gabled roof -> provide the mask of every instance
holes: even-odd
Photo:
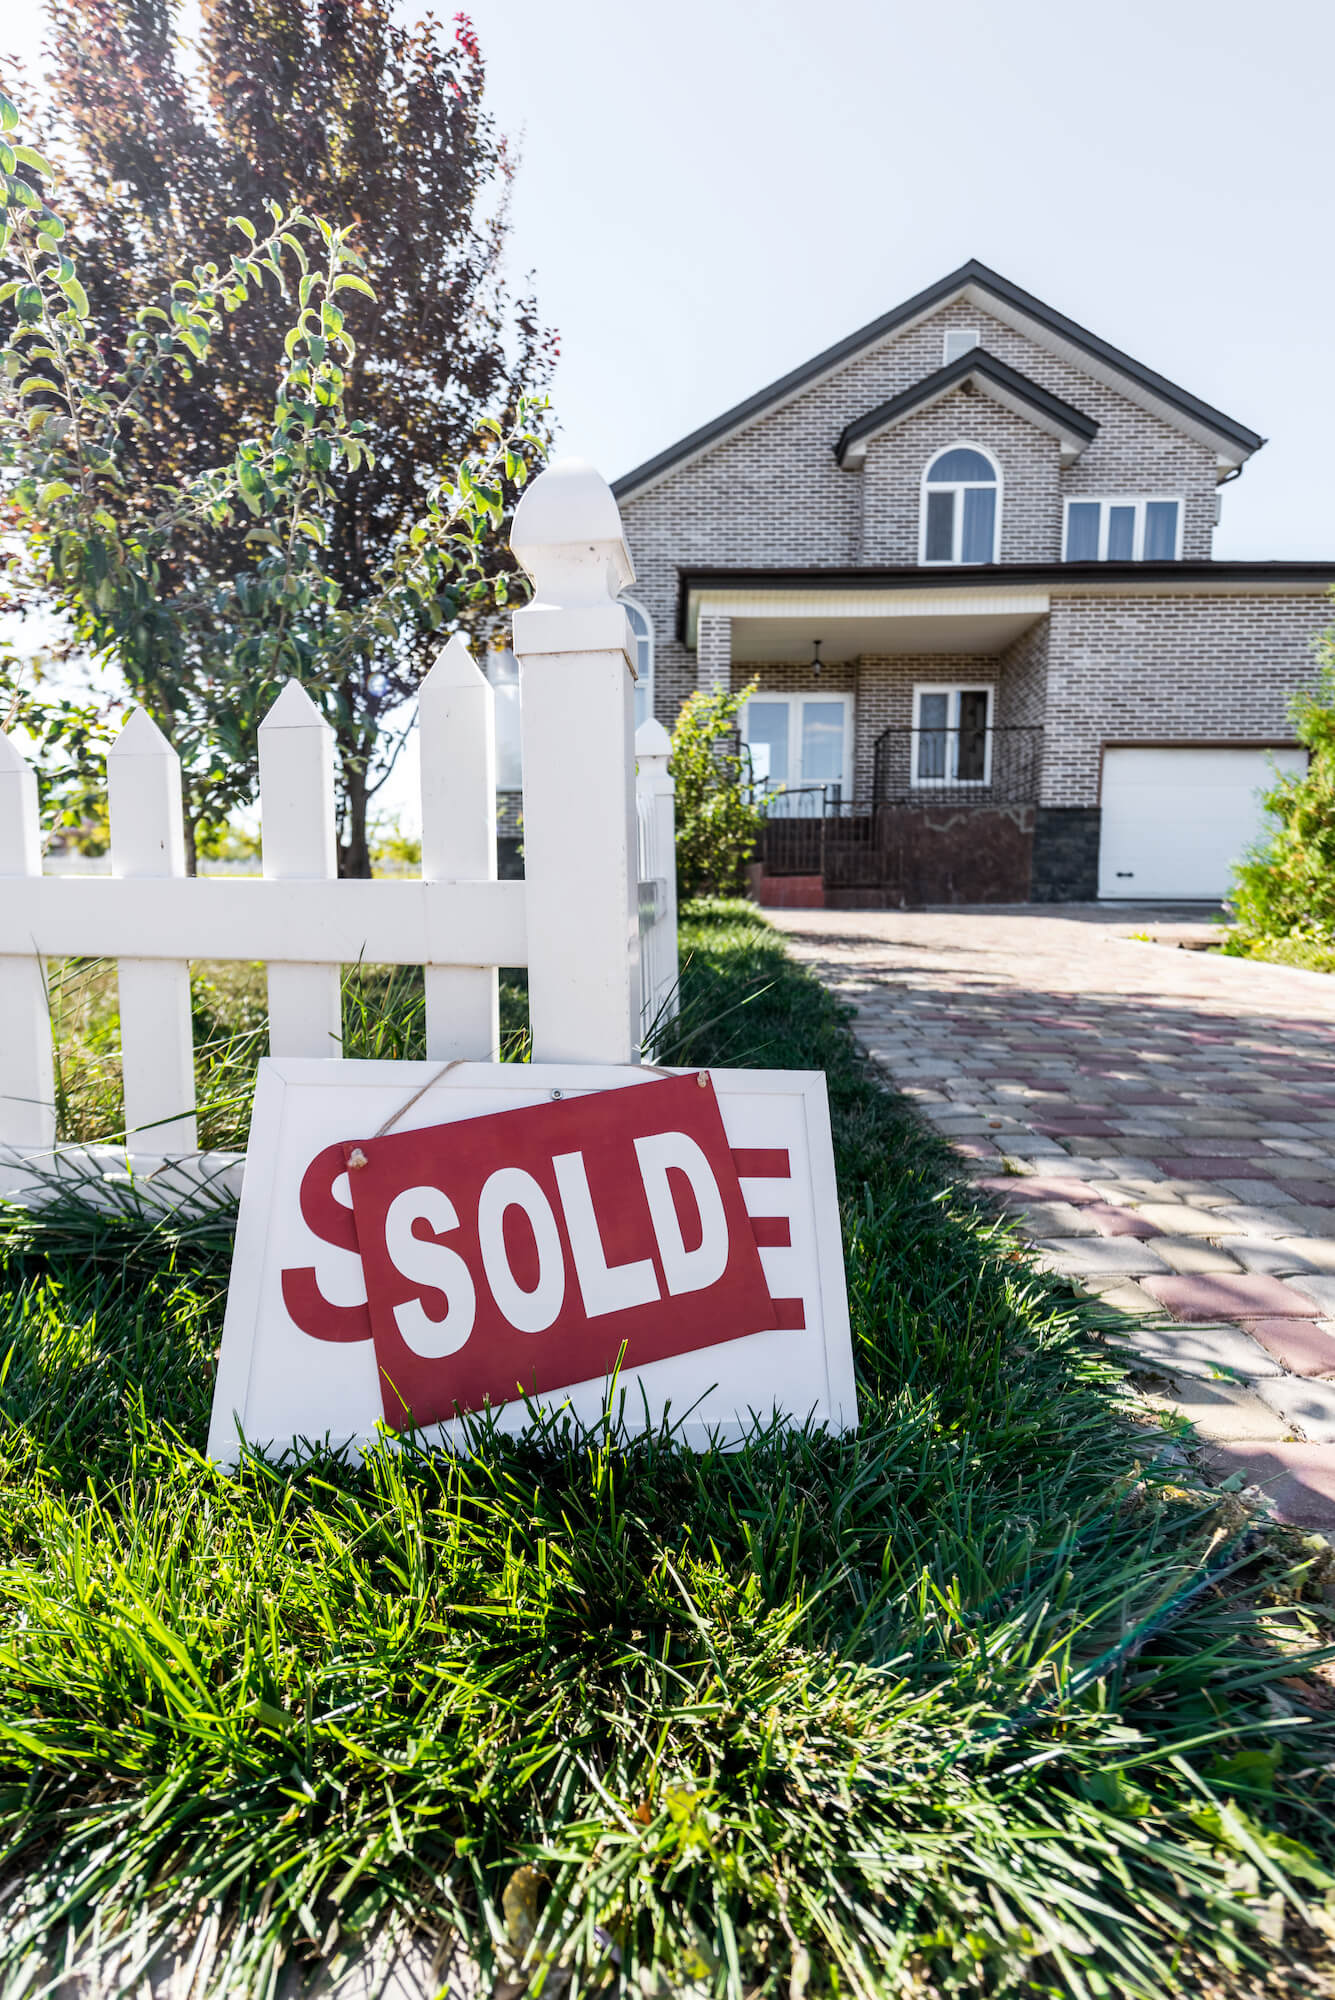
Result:
[[[841,468],[862,463],[869,439],[968,382],[1059,439],[1064,463],[1075,460],[1098,432],[1099,423],[977,346],[849,424],[834,445],[835,455]]]
[[[626,474],[612,485],[618,501],[626,498],[843,366],[858,353],[958,299],[964,298],[1041,342],[1049,350],[1100,379],[1216,451],[1221,476],[1238,468],[1265,439],[1098,337],[979,262],[972,260]]]

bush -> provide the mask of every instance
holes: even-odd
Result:
[[[739,740],[738,719],[741,708],[755,690],[755,682],[736,694],[720,688],[692,695],[683,707],[673,733],[671,767],[676,786],[676,852],[679,893],[684,897],[713,893],[725,895],[743,890],[744,868],[753,855],[764,817],[753,796],[753,779],[749,748]]]
[[[1278,823],[1276,830],[1235,868],[1231,901],[1240,935],[1234,948],[1246,950],[1249,940],[1260,938],[1299,938],[1320,943],[1335,942],[1335,628],[1321,640],[1322,664],[1318,687],[1295,697],[1290,709],[1297,735],[1311,755],[1305,775],[1279,775],[1264,804]]]

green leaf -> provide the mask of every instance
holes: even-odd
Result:
[[[20,118],[17,108],[7,96],[0,92],[0,130],[7,132],[17,129],[20,123]]]
[[[71,276],[61,280],[60,289],[80,319],[88,319],[90,309],[88,297],[84,288],[76,276]]]
[[[247,218],[239,216],[228,218],[228,226],[240,230],[250,242],[255,242],[257,233],[255,227]]]
[[[76,489],[65,480],[53,480],[44,487],[38,497],[38,507],[43,510],[58,499],[72,495]]]
[[[19,146],[14,149],[14,155],[18,161],[49,179],[55,178],[55,170],[38,152],[27,146]]]
[[[344,289],[353,289],[373,299],[377,297],[371,285],[365,280],[350,273],[340,273],[334,279],[331,290],[335,293]]]

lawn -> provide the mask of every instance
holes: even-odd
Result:
[[[1098,1337],[1100,1312],[1042,1273],[961,1182],[946,1151],[861,1066],[840,1010],[745,905],[689,911],[678,1061],[826,1069],[840,1170],[862,1420],[857,1436],[761,1434],[738,1453],[695,1458],[670,1440],[551,1432],[518,1445],[485,1433],[457,1460],[408,1453],[217,1474],[202,1458],[227,1271],[221,1249],[135,1229],[10,1228],[0,1350],[0,1818],[0,1991],[146,1913],[137,1952],[198,1939],[210,1991],[261,1995],[285,1957],[344,1961],[391,1919],[432,1936],[453,1925],[485,1967],[541,1985],[683,1996],[1311,1994],[1331,1972],[1335,1908],[1335,1705],[1323,1667],[1335,1573],[1322,1545],[1252,1518],[1234,1496],[1195,1489],[1160,1431],[1134,1422]],[[415,987],[365,981],[352,1047],[419,1054]],[[238,1133],[257,1033],[223,994],[211,1074]],[[70,1131],[100,1102],[92,1064],[66,1115]],[[506,1014],[520,1051],[523,989],[509,985]]]

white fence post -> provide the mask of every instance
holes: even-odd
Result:
[[[51,1027],[43,964],[35,950],[22,953],[23,938],[9,936],[5,941],[12,949],[0,957],[0,1143],[45,1149],[55,1141],[55,1093]],[[0,876],[39,876],[42,871],[36,776],[7,737],[0,731]]]
[[[676,1016],[678,1009],[678,963],[675,846],[675,784],[667,769],[672,741],[662,724],[650,716],[636,731],[637,793],[640,827],[640,890],[642,899],[652,896],[653,910],[641,909],[641,940],[644,1032],[651,1035]]]
[[[288,680],[258,730],[263,875],[270,880],[328,880],[337,875],[334,793],[334,733],[299,683]],[[342,1047],[340,965],[271,962],[268,967],[269,1047],[273,1056],[340,1056]]]
[[[640,1029],[637,834],[633,757],[632,638],[625,610],[615,599],[635,579],[611,489],[593,467],[574,459],[555,462],[523,493],[514,517],[511,548],[534,582],[534,601],[514,616],[514,649],[520,661],[526,896],[534,1061],[625,1063],[639,1060]]]
[[[189,962],[129,957],[117,959],[126,1137],[126,1148],[169,1155],[197,1151]],[[138,709],[131,715],[108,750],[107,763],[112,871],[119,878],[179,878],[185,875],[183,808],[179,757],[146,710]]]
[[[496,880],[496,765],[493,691],[460,635],[453,636],[423,681],[419,693],[419,728],[423,879],[435,881]],[[499,981],[496,967],[427,966],[424,973],[427,1056],[435,1061],[462,1058],[496,1060],[499,1046]]]

